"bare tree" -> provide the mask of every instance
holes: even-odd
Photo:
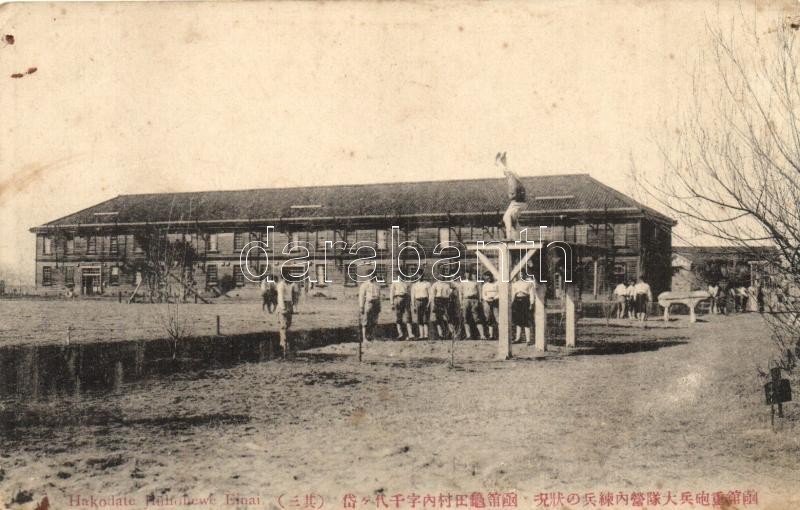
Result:
[[[141,250],[141,255],[133,259],[129,264],[134,271],[140,272],[148,287],[151,301],[164,302],[170,302],[179,299],[185,299],[187,289],[191,287],[194,267],[199,258],[196,250],[190,241],[185,239],[185,235],[178,239],[169,239],[168,230],[153,227],[139,231],[134,235],[135,241]]]
[[[161,229],[153,227],[142,230],[135,235],[135,241],[141,249],[142,254],[131,262],[135,270],[139,271],[147,284],[151,301],[160,303],[155,309],[155,319],[164,330],[172,346],[172,358],[176,359],[179,342],[192,333],[192,326],[183,304],[187,296],[187,291],[193,290],[193,269],[198,257],[196,250],[184,233],[180,238],[170,240],[167,228]]]
[[[774,272],[773,283],[787,296],[800,287],[800,83],[798,72],[800,53],[797,20],[775,20],[774,26],[763,29],[741,11],[732,21],[707,23],[708,45],[701,53],[692,81],[693,91],[689,106],[677,126],[666,131],[669,142],[657,142],[664,164],[663,172],[655,176],[634,169],[634,176],[641,188],[692,230],[695,235],[711,238],[767,263]],[[787,299],[769,317],[785,365],[792,365],[793,349],[800,349],[799,301]],[[763,246],[773,246],[775,251],[765,251]]]

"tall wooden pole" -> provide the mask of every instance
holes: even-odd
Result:
[[[545,303],[546,284],[540,282],[535,289],[534,317],[535,335],[535,346],[537,351],[545,351],[547,346],[546,341],[546,333],[547,325]]]
[[[566,326],[566,348],[572,348],[576,346],[576,312],[574,290],[574,285],[570,283],[565,285],[565,301],[566,308],[565,312]]]
[[[511,264],[510,251],[506,243],[498,252],[499,257],[498,262],[500,265],[499,270],[501,278],[498,284],[499,294],[498,343],[497,359],[506,360],[512,358],[511,339],[511,301],[510,297],[511,289],[510,278],[511,274]]]

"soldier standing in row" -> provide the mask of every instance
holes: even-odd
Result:
[[[381,308],[380,304],[381,294],[381,289],[373,274],[369,279],[364,281],[360,284],[358,298],[362,338],[363,343],[368,343],[373,337],[375,327],[377,323]]]
[[[390,300],[392,304],[392,308],[395,312],[396,324],[398,334],[397,339],[399,340],[404,338],[403,323],[406,327],[409,341],[415,338],[413,331],[411,312],[411,307],[410,286],[405,277],[400,273],[398,280],[392,282],[390,289]]]
[[[419,339],[429,339],[428,325],[430,318],[431,297],[432,289],[430,282],[426,281],[424,274],[420,279],[411,286],[411,291],[416,319],[419,330]]]
[[[489,339],[494,339],[494,330],[497,325],[497,321],[499,310],[499,287],[492,274],[487,272],[484,276],[485,281],[481,288],[481,296],[483,304],[483,314],[486,325],[488,328],[488,335]]]
[[[522,270],[511,286],[511,293],[513,297],[511,306],[512,316],[512,324],[515,330],[515,337],[513,343],[517,343],[521,342],[521,335],[524,330],[526,344],[531,345],[531,329],[533,309],[535,301],[535,292],[536,284],[532,277],[529,279]]]
[[[480,288],[471,271],[466,271],[466,279],[462,281],[459,290],[461,305],[462,317],[467,339],[472,339],[472,332],[470,326],[470,321],[474,323],[482,340],[486,339],[483,322],[480,297]]]
[[[445,281],[437,280],[432,286],[431,293],[433,297],[432,311],[437,330],[438,338],[444,340],[446,331],[450,332],[451,336],[456,334],[450,320],[448,312],[450,304],[451,295],[453,292],[453,287],[449,281]]]

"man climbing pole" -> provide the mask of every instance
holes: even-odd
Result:
[[[526,191],[518,175],[507,167],[506,152],[502,153],[497,153],[495,163],[496,165],[502,164],[504,174],[506,177],[508,196],[510,203],[503,217],[503,221],[505,232],[505,238],[509,240],[514,239],[517,231],[519,231],[519,218],[521,210],[526,206]]]

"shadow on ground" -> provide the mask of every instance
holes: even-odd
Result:
[[[640,352],[655,351],[668,347],[687,344],[686,337],[674,337],[668,340],[645,340],[620,342],[594,341],[578,340],[576,351],[572,354],[579,355],[610,355],[627,354]]]

